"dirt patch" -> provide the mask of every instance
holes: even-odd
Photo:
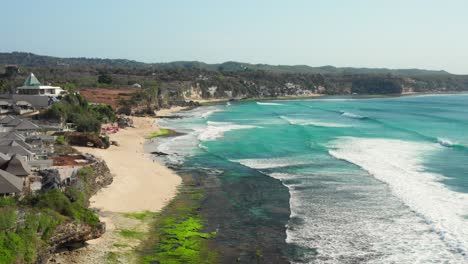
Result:
[[[59,156],[51,158],[53,159],[53,165],[56,166],[84,166],[92,163],[92,162],[88,160],[82,155],[61,155]]]
[[[128,88],[116,89],[92,88],[80,88],[78,91],[89,101],[95,103],[101,103],[110,105],[114,109],[118,109],[120,100],[129,100],[133,94],[135,94],[139,89],[132,89]]]

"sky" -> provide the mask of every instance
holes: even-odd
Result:
[[[146,62],[164,62],[186,60],[195,60],[211,63],[233,61],[279,65],[295,65],[304,64],[312,66],[332,65],[342,67],[415,68],[447,71],[459,74],[468,74],[468,0],[252,0],[39,0],[1,0],[0,15],[2,22],[0,26],[0,52],[22,51],[51,56],[68,57],[124,58]]]

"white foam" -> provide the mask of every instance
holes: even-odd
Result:
[[[257,126],[247,125],[240,125],[228,122],[216,122],[208,121],[207,123],[208,125],[206,129],[202,132],[199,134],[198,139],[201,141],[211,141],[215,140],[224,136],[224,133],[233,130],[248,129],[257,128]]]
[[[285,120],[291,124],[294,125],[308,126],[327,127],[339,128],[340,127],[350,127],[350,125],[342,124],[338,123],[324,122],[315,120],[305,119],[297,119],[289,118],[284,116],[280,116],[281,119]]]
[[[366,98],[355,99],[351,98],[312,98],[314,99],[310,99],[300,100],[303,101],[335,101],[339,102],[344,101],[351,101],[362,100],[366,100]]]
[[[205,118],[205,119],[211,115],[217,112],[223,111],[220,109],[211,109],[213,110],[209,110],[201,114],[201,118]]]
[[[246,159],[230,160],[230,161],[239,163],[245,166],[255,169],[265,169],[278,168],[294,166],[309,164],[311,164],[311,161],[299,160],[292,158],[272,158],[270,159]]]
[[[365,117],[363,116],[348,112],[342,112],[342,114],[341,115],[345,117],[356,119],[364,119]]]
[[[434,144],[403,141],[399,140],[344,137],[331,143],[330,146],[335,149],[328,151],[332,156],[356,164],[378,179],[388,184],[393,193],[414,211],[420,214],[445,243],[453,250],[466,255],[468,248],[468,222],[465,217],[468,211],[468,194],[460,193],[449,190],[440,180],[446,178],[442,175],[428,172],[423,165],[424,157],[429,154],[440,150],[440,146]]]
[[[450,147],[454,146],[454,143],[450,140],[446,138],[442,138],[438,137],[437,140],[438,143],[442,146],[446,147]]]
[[[259,105],[263,105],[274,106],[279,106],[284,105],[279,103],[265,102],[255,102]]]
[[[196,148],[198,144],[197,135],[199,132],[198,128],[189,133],[176,137],[166,138],[162,138],[154,143],[154,147],[156,151],[168,154],[165,158],[172,164],[182,164],[186,157],[193,155]]]

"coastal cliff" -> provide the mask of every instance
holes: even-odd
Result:
[[[89,209],[89,198],[101,188],[112,182],[112,176],[104,161],[97,160],[96,162],[79,170],[75,181],[61,190],[55,189],[30,195],[18,200],[13,198],[1,198],[0,203],[0,263],[47,263],[52,253],[65,248],[75,248],[83,245],[85,241],[100,237],[106,230],[105,224],[101,222],[96,214]]]
[[[49,260],[51,254],[62,248],[70,249],[81,246],[87,241],[100,237],[106,230],[106,225],[102,221],[94,224],[84,223],[81,221],[70,221],[61,224],[56,227],[48,242],[48,248],[40,257],[37,262],[40,263],[54,262],[53,258]],[[102,188],[112,183],[113,178],[107,165],[104,160],[97,160],[96,162],[81,169],[76,181],[70,187],[85,195],[84,199],[89,207],[89,199],[94,195]]]

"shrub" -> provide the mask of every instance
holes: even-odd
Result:
[[[101,122],[94,117],[92,116],[86,116],[82,115],[77,118],[74,122],[76,126],[76,130],[79,132],[97,133],[100,132],[101,126]]]
[[[61,145],[65,145],[66,141],[65,143],[65,138],[62,134],[61,136],[57,136],[56,139],[56,143]]]
[[[100,121],[106,123],[114,122],[116,119],[115,112],[112,108],[111,106],[103,104],[92,104],[94,105],[90,105],[89,109],[92,114]]]

